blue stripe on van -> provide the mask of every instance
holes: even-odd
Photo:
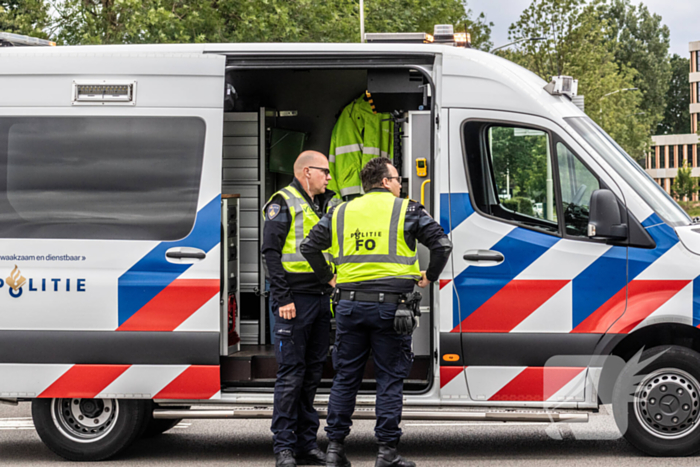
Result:
[[[440,223],[447,235],[454,228],[455,228],[467,219],[470,215],[475,212],[470,202],[469,193],[453,193],[450,195],[446,193],[440,193]],[[451,206],[451,218],[452,224],[450,227],[450,204]]]
[[[477,267],[469,266],[455,278],[454,284],[458,294],[459,301],[453,300],[453,307],[460,307],[460,315],[453,314],[453,328],[470,315],[561,239],[558,237],[521,228],[515,228],[490,249],[504,254],[504,262],[497,266],[487,267]]]
[[[678,239],[675,231],[661,220],[656,214],[652,214],[642,222],[656,243],[656,248],[650,249],[614,246],[594,262],[573,280],[573,318],[572,323],[574,329],[606,302],[625,287],[628,282],[633,280],[677,243]],[[630,263],[626,269],[628,258]]]
[[[221,198],[219,194],[197,213],[194,227],[188,236],[181,240],[170,242],[161,242],[120,277],[118,281],[118,321],[119,327],[189,268],[191,264],[176,264],[168,262],[165,257],[166,251],[171,248],[180,246],[197,248],[207,252],[214,248],[220,241],[221,209]]]

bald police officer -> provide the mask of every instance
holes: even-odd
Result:
[[[419,203],[399,198],[401,178],[389,159],[381,157],[369,161],[360,173],[365,195],[336,207],[314,227],[301,245],[301,252],[323,283],[333,280],[334,272],[325,260],[322,252],[329,248],[337,268],[337,281],[335,313],[337,328],[333,359],[336,372],[330,396],[326,431],[330,442],[326,455],[328,466],[350,467],[344,451],[344,440],[350,431],[357,393],[361,383],[365,365],[371,350],[374,360],[377,386],[375,435],[379,446],[376,466],[412,467],[416,465],[398,455],[397,446],[402,432],[399,426],[402,412],[403,380],[409,374],[413,359],[411,333],[415,326],[414,308],[404,304],[416,285],[423,288],[437,280],[451,253],[452,245],[439,224],[435,222]],[[417,254],[417,240],[430,249],[430,261],[427,271],[419,271]]]
[[[301,254],[299,244],[334,202],[334,192],[326,189],[330,178],[327,158],[319,152],[305,151],[298,156],[294,166],[295,177],[292,183],[273,195],[263,210],[264,219],[262,252],[270,282],[271,303],[275,317],[274,341],[278,370],[275,386],[273,416],[271,427],[277,466],[290,467],[297,465],[325,465],[325,454],[318,448],[317,437],[319,418],[312,404],[321,378],[329,347],[330,313],[330,292],[334,283],[333,275],[321,283]],[[325,263],[330,257],[322,255]]]

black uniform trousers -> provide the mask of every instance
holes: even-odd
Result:
[[[393,304],[341,300],[335,308],[336,328],[336,340],[332,355],[335,372],[329,403],[326,431],[330,440],[342,441],[349,434],[352,423],[351,418],[355,408],[356,396],[361,384],[365,366],[371,351],[373,355],[376,381],[376,417],[375,436],[379,442],[391,442],[399,439],[402,434],[400,427],[403,399],[403,379],[408,376],[413,362],[413,355],[411,348],[412,337],[399,335],[394,329],[394,317],[397,305]]]
[[[317,448],[317,433],[319,426],[319,417],[313,406],[314,397],[321,380],[323,367],[328,355],[330,324],[330,296],[320,294],[304,294],[292,292],[297,316],[290,320],[282,319],[279,315],[279,305],[272,299],[272,306],[276,321],[274,327],[275,338],[274,343],[278,369],[274,392],[274,406],[271,427],[275,454],[288,449],[300,454]]]

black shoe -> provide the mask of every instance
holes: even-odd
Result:
[[[326,454],[326,465],[329,467],[351,467],[351,463],[347,458],[345,454],[344,447],[344,443],[341,441],[335,441],[331,440],[328,446]]]
[[[296,465],[326,465],[326,456],[324,452],[317,448],[311,450],[296,456]]]
[[[296,467],[297,464],[292,450],[284,450],[276,454],[276,467]]]
[[[415,463],[402,458],[397,451],[397,442],[389,443],[384,443],[380,442],[378,452],[377,458],[375,463],[375,467],[416,467]]]

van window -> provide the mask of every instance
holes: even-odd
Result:
[[[192,228],[195,219],[203,159],[205,124],[200,118],[180,117],[1,117],[0,122],[0,238],[67,238],[84,239],[175,240],[185,237]]]
[[[675,202],[645,171],[639,164],[635,161],[603,130],[588,117],[570,117],[565,119],[577,133],[581,137],[593,147],[597,152],[629,185],[655,212],[659,217],[672,226],[688,225],[692,222],[690,218]]]
[[[467,162],[475,207],[484,213],[529,227],[540,229],[553,233],[559,233],[556,204],[554,194],[552,158],[550,152],[550,139],[548,133],[540,130],[509,125],[488,125],[478,122],[467,122],[465,126],[465,139]]]
[[[598,180],[578,158],[561,142],[557,142],[556,149],[563,210],[563,218],[567,234],[582,237],[587,237],[587,227],[589,219],[590,201],[593,192],[601,187]]]

